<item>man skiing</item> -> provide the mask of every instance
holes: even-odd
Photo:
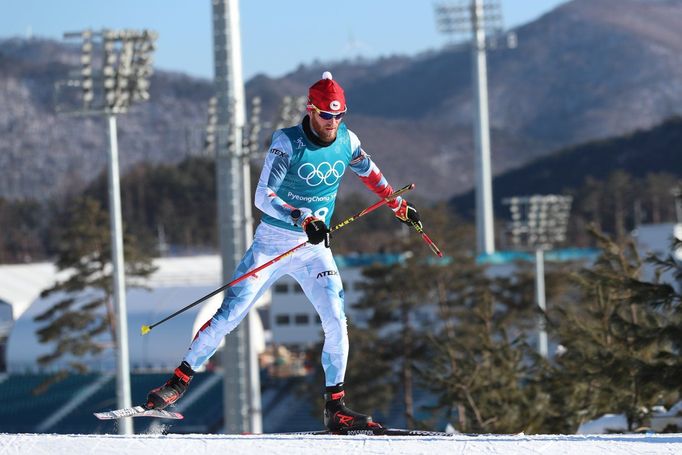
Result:
[[[307,114],[298,125],[274,132],[256,190],[255,204],[263,213],[252,244],[235,271],[235,278],[305,241],[310,243],[295,253],[226,290],[223,303],[214,315],[197,333],[180,365],[168,381],[148,394],[146,408],[162,409],[176,402],[186,391],[193,375],[214,353],[225,335],[235,329],[264,291],[283,275],[290,275],[298,282],[320,316],[325,339],[321,359],[326,381],[324,419],[325,426],[332,431],[351,428],[369,428],[378,426],[370,416],[349,409],[345,404],[344,382],[349,346],[344,308],[344,293],[341,280],[330,249],[330,223],[341,178],[347,168],[357,174],[364,184],[380,198],[386,198],[394,191],[369,156],[363,151],[358,137],[341,122],[347,110],[344,91],[329,72],[309,88]],[[417,210],[403,198],[398,197],[387,203],[400,221],[421,225]]]

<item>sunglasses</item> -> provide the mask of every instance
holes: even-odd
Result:
[[[325,111],[323,111],[319,109],[315,106],[313,105],[312,107],[320,117],[324,120],[329,120],[334,119],[341,120],[344,116],[346,112],[341,112],[337,114],[335,114]]]

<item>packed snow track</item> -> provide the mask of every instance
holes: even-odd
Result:
[[[578,454],[582,455],[603,454],[682,454],[682,434],[634,435],[494,435],[438,437],[335,436],[263,435],[138,435],[130,436],[108,435],[8,434],[0,434],[0,454],[116,454],[150,453],[225,454],[309,454],[332,453],[337,455],[365,453],[374,454],[487,454],[513,455],[530,454]]]

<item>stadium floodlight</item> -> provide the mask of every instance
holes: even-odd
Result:
[[[535,251],[536,276],[536,302],[543,314],[538,321],[539,329],[538,350],[542,356],[548,357],[548,343],[545,322],[546,304],[544,270],[544,251],[566,241],[566,235],[572,202],[572,196],[554,195],[535,195],[522,197],[513,197],[504,199],[502,204],[509,205],[511,220],[508,224],[507,230],[511,237],[511,243],[517,249]]]
[[[290,126],[298,122],[303,112],[305,112],[305,108],[307,103],[307,96],[301,96],[295,97],[289,96],[283,96],[275,124],[275,129],[279,129]]]
[[[258,140],[262,127],[260,116],[261,116],[261,97],[256,96],[251,99],[251,107],[249,120],[248,124],[249,130],[248,136],[245,135],[244,144],[244,149],[249,151],[247,155],[252,156],[258,152],[259,146]]]
[[[116,41],[114,32],[108,30],[103,32],[103,49],[104,53],[102,74],[103,72],[104,106],[113,106],[115,101],[117,55],[116,50]]]
[[[77,115],[105,114],[108,121],[109,150],[108,161],[109,204],[112,251],[112,264],[113,294],[116,317],[117,399],[118,407],[122,408],[131,406],[127,321],[122,230],[117,131],[117,114],[124,113],[133,102],[148,99],[148,80],[152,73],[151,62],[151,54],[154,49],[153,42],[157,36],[155,32],[130,30],[118,31],[106,29],[96,33],[89,30],[65,33],[64,38],[82,38],[80,82],[82,97],[82,108],[68,112]],[[101,43],[101,87],[94,87],[95,73],[93,66],[95,46],[94,41],[97,37]],[[130,434],[134,431],[131,419],[124,419],[119,426],[119,433]],[[57,86],[69,87],[73,85],[61,82]],[[136,50],[140,46],[140,52]]]
[[[215,139],[217,124],[217,98],[214,96],[209,99],[207,122],[205,129],[204,136],[203,153],[209,156],[214,156],[216,151],[215,144]]]
[[[92,30],[84,30],[82,34],[81,63],[81,81],[83,101],[85,107],[88,108],[94,99],[93,86],[92,50],[93,52],[92,34]]]
[[[474,1],[470,0],[459,0],[434,5],[438,30],[440,32],[454,37],[458,35],[468,35],[475,31],[477,27],[483,27],[487,35],[496,35],[501,33],[502,29],[503,19],[499,0]],[[477,25],[473,19],[477,15],[481,16],[481,12],[486,20],[480,20]]]
[[[282,97],[280,107],[279,109],[275,126],[275,129],[280,129],[288,126],[292,103],[293,103],[293,98],[287,95]]]
[[[441,32],[454,38],[466,34],[472,36],[472,50],[474,95],[476,107],[474,121],[474,142],[476,150],[475,164],[476,178],[475,187],[476,191],[476,220],[477,252],[483,254],[491,254],[495,251],[492,194],[489,121],[487,79],[486,48],[498,48],[496,37],[500,35],[503,25],[500,0],[460,0],[436,4],[435,9],[437,28]],[[512,44],[516,47],[516,37],[508,41],[508,46]],[[486,44],[486,34],[495,37]]]
[[[513,197],[504,199],[502,204],[509,205],[511,220],[508,224],[508,229],[513,247],[520,249],[541,249],[545,250],[565,241],[566,237],[566,232],[572,201],[572,196],[552,195],[536,195],[524,197]]]
[[[251,99],[250,114],[243,127],[241,154],[237,155],[248,163],[256,155],[260,148],[259,139],[263,127],[261,119],[262,101],[259,96],[255,96]],[[219,130],[222,134],[229,135],[229,128],[222,127],[218,128],[218,122],[217,107],[218,101],[217,97],[213,96],[209,100],[207,112],[207,121],[201,132],[201,140],[203,144],[198,152],[194,151],[192,153],[197,153],[204,156],[215,157],[216,150],[215,146],[216,142],[216,135]],[[228,148],[232,154],[234,149],[231,139]],[[188,134],[193,134],[195,128],[188,130]]]
[[[152,56],[155,49],[154,41],[159,37],[155,32],[146,30],[140,31],[130,30],[118,31],[106,29],[100,32],[85,31],[65,33],[64,38],[74,38],[78,37],[82,39],[80,85],[82,89],[82,109],[69,111],[70,114],[124,113],[134,102],[149,100],[150,77],[153,73]],[[98,61],[94,57],[96,39],[101,43],[101,68],[99,72],[95,71],[94,62]],[[101,79],[101,86],[97,87],[94,82]],[[63,83],[56,84],[60,87],[72,85]]]
[[[133,101],[145,100],[149,99],[149,94],[150,78],[153,72],[153,53],[155,50],[155,41],[158,36],[155,32],[144,30],[141,35],[136,38],[135,45],[135,54],[133,66],[135,74],[134,83],[132,94]]]

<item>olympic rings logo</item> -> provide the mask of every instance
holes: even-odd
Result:
[[[310,163],[305,163],[298,168],[298,176],[306,182],[310,186],[317,186],[323,183],[328,186],[336,183],[342,176],[345,170],[345,165],[341,160],[337,160],[333,165],[328,162],[322,162],[317,167]]]

